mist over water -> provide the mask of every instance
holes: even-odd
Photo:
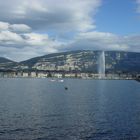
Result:
[[[98,62],[98,73],[100,78],[104,78],[105,76],[105,52],[103,51],[101,51],[99,55]]]

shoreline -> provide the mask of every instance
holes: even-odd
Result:
[[[74,77],[60,77],[62,78],[54,77],[0,77],[0,79],[54,79],[58,80],[65,79],[74,79],[89,80],[136,80],[134,81],[140,82],[140,79],[130,78],[106,78],[108,77],[104,78],[88,78]]]

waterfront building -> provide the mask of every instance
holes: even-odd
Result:
[[[41,78],[48,77],[48,73],[40,72],[38,72],[38,78]]]
[[[23,72],[22,77],[28,77],[30,75],[26,72]]]
[[[30,76],[33,77],[37,77],[37,73],[35,72],[31,72]]]

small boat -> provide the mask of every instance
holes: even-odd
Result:
[[[58,81],[60,82],[64,82],[64,80],[62,79],[60,80]]]
[[[57,81],[54,79],[49,80],[52,82],[53,82]]]

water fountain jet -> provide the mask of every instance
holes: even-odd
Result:
[[[99,78],[101,79],[105,78],[105,52],[103,51],[101,51],[99,55],[98,62],[98,70]]]

